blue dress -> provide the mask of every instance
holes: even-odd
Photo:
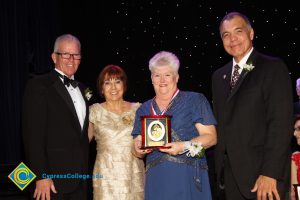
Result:
[[[146,167],[145,200],[184,200],[212,200],[208,173],[206,158],[198,158],[188,157],[184,154],[175,156],[163,153],[155,149],[152,153],[147,154],[146,159]],[[172,116],[171,121],[172,132],[171,133],[172,141],[188,141],[195,137],[200,136],[195,126],[196,123],[200,123],[204,125],[215,125],[216,121],[214,117],[209,103],[203,94],[192,92],[188,92],[180,91],[176,97],[175,97],[171,106],[164,114]],[[140,117],[144,115],[151,115],[151,99],[142,104],[142,105],[137,111],[135,119],[134,128],[131,134],[135,137],[141,133],[141,126]],[[154,104],[153,106],[157,114],[161,112],[153,100]]]

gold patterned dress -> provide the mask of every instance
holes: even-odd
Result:
[[[94,134],[97,145],[96,144],[97,154],[93,174],[99,177],[93,179],[93,194],[94,200],[142,200],[144,197],[144,164],[142,160],[137,158],[132,155],[131,151],[133,140],[131,133],[132,132],[136,109],[141,105],[138,103],[133,103],[131,109],[121,114],[117,114],[109,111],[97,102],[90,107],[90,114],[89,118],[90,122],[94,124]]]

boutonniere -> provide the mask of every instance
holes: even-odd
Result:
[[[226,78],[226,74],[224,74],[223,77],[224,81]]]
[[[91,90],[88,88],[87,87],[84,91],[84,95],[88,101],[89,101],[93,94],[92,95],[92,90]]]
[[[123,124],[126,125],[133,125],[133,118],[129,117],[131,116],[125,115],[127,116],[122,117]]]
[[[243,69],[247,72],[253,71],[252,70],[256,67],[251,63],[247,64],[247,62],[243,67]]]

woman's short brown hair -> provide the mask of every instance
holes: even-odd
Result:
[[[103,90],[103,85],[105,80],[114,79],[119,79],[122,81],[124,89],[124,94],[127,89],[127,76],[124,70],[120,67],[116,65],[111,65],[113,64],[105,66],[98,76],[97,83],[97,87],[100,94],[103,98],[102,88]]]

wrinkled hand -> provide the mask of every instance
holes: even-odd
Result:
[[[138,157],[144,157],[145,155],[146,154],[152,152],[152,150],[150,149],[141,149],[142,146],[141,135],[137,136],[134,140],[134,149],[135,151],[138,155]]]
[[[53,182],[52,179],[43,179],[36,181],[36,188],[33,197],[37,199],[35,200],[50,200],[50,189],[53,193],[57,193]]]
[[[276,179],[271,178],[266,176],[260,175],[256,181],[256,182],[251,192],[256,192],[257,194],[257,200],[274,200],[274,196],[276,200],[280,200],[280,197],[277,190],[277,183]]]
[[[183,151],[184,147],[184,143],[182,142],[171,142],[173,143],[168,143],[163,146],[166,148],[159,148],[160,151],[174,156],[174,155],[178,155],[179,153]]]

